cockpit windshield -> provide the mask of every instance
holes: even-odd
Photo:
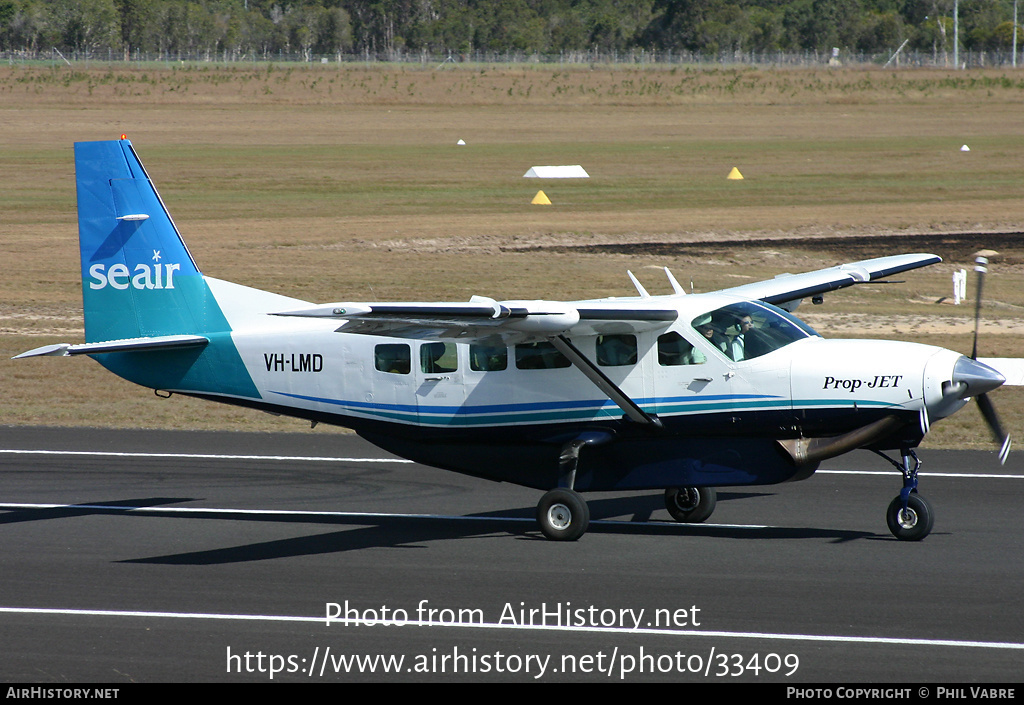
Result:
[[[694,318],[691,323],[692,327],[731,360],[739,361],[756,358],[783,347],[797,340],[809,337],[818,337],[817,333],[805,323],[787,312],[769,304],[751,301],[732,304]]]

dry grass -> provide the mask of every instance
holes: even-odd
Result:
[[[653,267],[669,265],[681,280],[702,291],[843,261],[850,252],[812,242],[820,236],[845,236],[858,245],[877,242],[876,255],[916,248],[899,240],[918,233],[1014,231],[1024,218],[1024,135],[1020,128],[1021,82],[1013,72],[792,71],[512,67],[401,68],[391,67],[204,67],[118,69],[0,68],[0,116],[4,125],[0,158],[0,354],[7,356],[47,342],[80,340],[80,305],[71,142],[130,135],[206,273],[314,301],[349,299],[463,299],[477,293],[502,298],[583,298],[627,293],[626,267],[638,273],[654,292],[668,289]],[[89,360],[2,361],[0,423],[296,430],[300,422],[176,398],[166,401],[114,379]],[[866,287],[836,295],[808,316],[825,334],[908,337],[966,350],[971,343],[959,327],[971,311],[934,303],[949,292],[951,270],[969,264],[971,248],[954,244],[942,252],[950,262],[913,275],[900,287]],[[1023,355],[1024,249],[1005,239],[988,289],[991,317],[1003,323],[984,338],[990,355]],[[985,442],[981,425],[969,411],[935,429],[929,443],[957,447]],[[587,181],[538,183],[521,177],[531,165],[581,163],[593,176]],[[706,242],[699,250],[582,252],[580,245]],[[1024,403],[1016,390],[1002,390],[997,400],[1012,430],[1023,429]],[[555,202],[548,208],[528,204],[539,187]],[[756,247],[718,245],[724,240],[771,240]],[[724,180],[734,165],[747,177],[741,183]]]

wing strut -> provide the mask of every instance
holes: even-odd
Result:
[[[651,425],[659,429],[663,426],[661,420],[647,413],[623,392],[595,365],[563,335],[559,335],[550,339],[555,348],[561,353],[617,405],[621,408],[627,417],[635,422],[647,425]]]

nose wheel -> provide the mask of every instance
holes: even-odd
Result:
[[[874,451],[893,464],[903,475],[903,487],[899,495],[892,500],[886,512],[886,520],[890,531],[897,539],[905,541],[918,541],[924,539],[932,531],[934,520],[934,512],[929,502],[917,492],[918,481],[917,477],[921,462],[913,449],[905,449],[901,451],[902,463],[896,461],[879,451]]]
[[[888,526],[892,534],[900,540],[912,541],[921,540],[929,534],[932,528],[934,516],[931,506],[924,498],[915,493],[909,496],[905,506],[901,495],[894,498],[887,509],[886,517]]]

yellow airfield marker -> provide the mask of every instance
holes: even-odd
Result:
[[[743,176],[738,169],[734,166],[727,177],[728,180],[743,180]]]
[[[549,199],[543,191],[544,190],[539,190],[536,195],[531,202],[531,204],[538,205],[551,205],[551,201]]]

